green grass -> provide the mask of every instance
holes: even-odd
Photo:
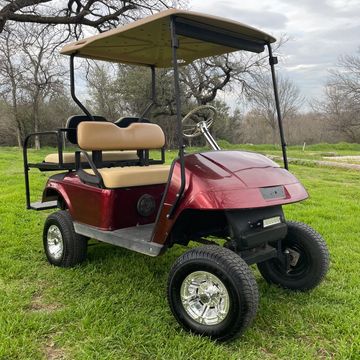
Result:
[[[21,152],[12,148],[0,148],[0,359],[220,359],[360,359],[360,221],[360,173],[336,169],[307,167],[294,165],[290,169],[303,183],[311,195],[308,201],[284,207],[287,218],[306,222],[319,231],[327,241],[331,255],[331,268],[324,282],[311,293],[294,293],[266,284],[255,269],[260,295],[260,304],[257,316],[252,326],[241,338],[229,343],[222,344],[183,332],[171,314],[166,301],[166,285],[168,272],[175,259],[187,249],[176,245],[160,258],[153,258],[104,244],[90,245],[88,260],[82,265],[72,269],[55,268],[47,263],[42,248],[42,227],[48,212],[25,211],[24,202],[24,187]],[[32,170],[31,175],[34,200],[39,197],[48,175]],[[322,146],[311,150],[317,153],[335,151],[348,155],[359,150],[359,146],[336,150]],[[40,160],[49,149],[38,152],[31,151],[32,158]],[[270,147],[250,147],[263,152],[271,151]],[[169,152],[170,157],[174,157],[176,152]],[[301,149],[290,149],[290,153]],[[278,154],[279,148],[272,151]]]

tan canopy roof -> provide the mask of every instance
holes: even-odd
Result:
[[[68,44],[60,52],[67,55],[74,54],[81,57],[123,63],[143,65],[153,65],[157,67],[172,67],[172,56],[170,23],[171,17],[175,16],[182,29],[182,33],[178,36],[179,44],[177,55],[179,60],[186,64],[198,58],[217,55],[244,49],[256,52],[262,52],[264,44],[273,42],[277,40],[266,33],[244,24],[223,18],[192,12],[174,9],[170,9],[103,33]],[[207,32],[207,38],[200,39],[192,36],[189,32],[195,25],[198,33]],[[224,38],[232,38],[231,46],[221,44]],[[255,48],[247,48],[245,44],[254,44]]]

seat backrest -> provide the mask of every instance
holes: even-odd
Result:
[[[69,142],[73,144],[77,145],[77,128],[80,123],[84,121],[89,121],[89,117],[85,115],[76,115],[69,117],[66,123],[66,127],[68,130],[66,133],[66,137]],[[104,117],[100,116],[93,116],[95,121],[103,122],[107,121]]]
[[[150,123],[133,123],[125,128],[120,128],[115,124],[108,122],[101,122],[88,121],[79,123],[77,130],[77,136],[78,144],[80,148],[87,151],[106,150],[136,150],[157,149],[162,148],[165,144],[165,136],[160,126]]]

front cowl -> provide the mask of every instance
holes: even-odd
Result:
[[[260,154],[241,151],[214,151],[187,155],[185,159],[186,175],[186,186],[181,207],[199,209],[233,209],[265,207],[296,202],[306,199],[308,195],[306,191],[295,176],[268,158]],[[171,204],[175,197],[180,185],[180,167],[178,162],[175,166],[169,193],[166,200]],[[265,199],[262,188],[271,188],[283,185],[284,196],[279,198]]]

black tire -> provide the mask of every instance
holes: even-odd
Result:
[[[86,259],[87,251],[87,242],[88,238],[77,234],[76,235],[71,217],[67,210],[61,210],[48,216],[45,223],[43,233],[43,242],[45,253],[49,262],[55,266],[64,267],[72,267],[82,262]],[[55,246],[61,242],[62,242],[62,246],[60,245],[54,250],[59,249],[56,253],[51,246],[51,241],[54,245],[54,234],[52,239],[52,233],[55,233],[55,242],[57,238],[57,243]]]
[[[273,259],[257,264],[258,268],[261,274],[268,283],[276,284],[287,289],[305,291],[315,288],[324,278],[329,268],[329,253],[325,242],[321,235],[309,226],[299,222],[288,221],[288,232],[286,237],[282,242],[282,250],[294,251],[300,255],[297,261],[291,266],[288,272],[278,259]]]
[[[172,312],[174,316],[184,329],[191,332],[207,336],[220,341],[228,340],[243,333],[255,317],[258,305],[258,288],[253,274],[248,266],[240,256],[228,249],[213,245],[207,245],[190,250],[178,258],[170,271],[168,283],[168,301]],[[227,293],[226,302],[228,305],[223,319],[216,324],[204,324],[194,319],[184,307],[181,297],[182,284],[186,282],[186,278],[198,272],[202,274],[210,273],[211,277],[215,276],[220,281],[221,286],[217,282],[216,288],[220,290],[222,286],[226,288]],[[200,297],[199,286],[195,295],[197,303],[205,306]],[[212,307],[210,303],[209,307],[212,312]],[[220,294],[216,293],[215,299]]]

